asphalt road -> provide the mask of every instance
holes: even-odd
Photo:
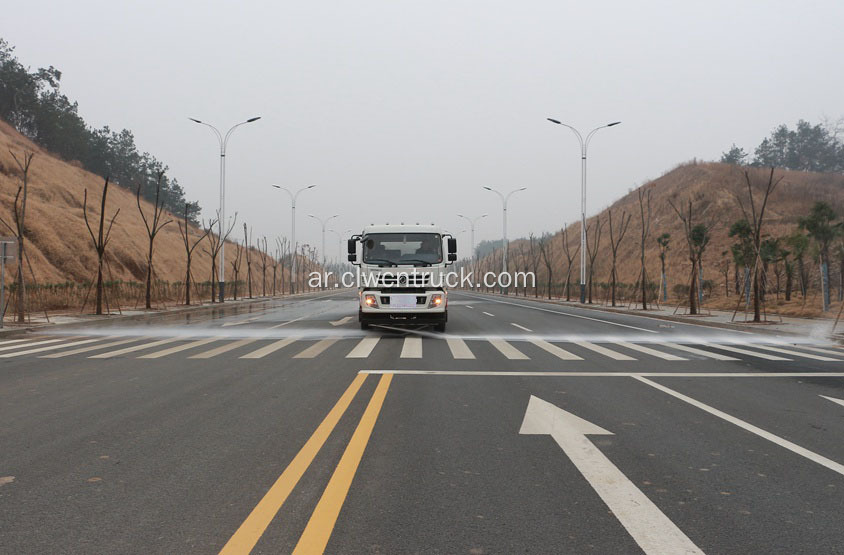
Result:
[[[358,329],[355,293],[331,292],[293,300],[274,300],[238,313],[81,329],[0,342],[0,553],[23,553],[331,553],[844,553],[844,349],[790,339],[457,291],[450,295],[448,334],[421,330]]]

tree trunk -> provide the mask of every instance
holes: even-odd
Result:
[[[25,289],[24,266],[25,257],[24,256],[24,240],[22,234],[18,238],[18,258],[19,262],[18,269],[18,289],[17,293],[18,299],[18,323],[25,323]]]
[[[191,258],[189,253],[187,259],[187,264],[185,284],[186,290],[186,305],[190,306],[191,301],[190,296],[190,285],[191,287],[190,278],[191,274],[190,272],[191,262]]]
[[[102,270],[103,262],[102,258],[100,255],[98,262],[97,289],[96,292],[96,304],[95,313],[98,315],[102,315],[103,295],[103,274]]]
[[[216,267],[216,256],[212,256],[211,273],[211,302],[212,304],[216,302],[216,276],[217,272]]]
[[[647,311],[647,295],[646,274],[644,262],[644,256],[642,259],[642,273],[641,278],[642,288],[641,286],[642,295],[641,299],[642,303],[642,309]]]
[[[151,309],[151,297],[152,275],[152,267],[153,245],[151,240],[148,255],[148,264],[146,282],[145,305],[146,309]]]
[[[761,310],[760,312],[761,303],[760,278],[758,270],[758,265],[754,268],[753,277],[753,301],[754,315],[753,322],[757,323],[761,322]]]
[[[788,266],[786,269],[785,298],[786,302],[791,300],[791,296],[793,284],[793,267],[790,272]]]
[[[829,279],[828,266],[826,260],[822,258],[821,267],[820,266],[821,276],[821,280],[823,304],[823,311],[825,312],[829,310],[830,304]]]
[[[689,301],[690,305],[689,314],[694,315],[698,314],[697,309],[696,303],[697,299],[696,289],[697,277],[697,265],[695,259],[691,259],[692,265],[690,280],[689,297]]]
[[[611,306],[614,307],[616,306],[616,269],[615,260],[614,258],[611,273]]]

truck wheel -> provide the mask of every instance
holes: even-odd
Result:
[[[444,333],[446,330],[446,322],[442,322],[440,323],[435,324],[434,328],[436,332]]]

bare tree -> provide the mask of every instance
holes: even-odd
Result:
[[[107,192],[110,178],[106,177],[102,193],[101,204],[100,218],[97,235],[95,236],[88,219],[87,210],[87,187],[84,191],[83,198],[83,213],[85,222],[93,243],[97,256],[98,262],[96,292],[95,314],[102,315],[103,293],[103,273],[104,253],[110,237],[110,233],[115,220],[119,213],[120,209],[116,211],[109,224],[107,230],[105,227],[105,216]]]
[[[614,308],[616,304],[617,272],[617,254],[618,248],[628,228],[631,216],[622,210],[621,221],[616,235],[614,230],[612,214],[612,210],[608,210],[608,218],[610,239],[611,257],[611,272],[610,276],[611,298],[611,304]]]
[[[731,259],[732,255],[729,250],[726,250],[721,253],[721,258],[719,262],[718,267],[719,272],[723,275],[725,282],[725,296],[729,298],[729,274],[731,263]]]
[[[709,205],[699,196],[687,199],[686,206],[681,205],[682,210],[675,205],[673,201],[669,200],[669,204],[677,214],[682,223],[689,251],[689,259],[691,263],[689,294],[689,314],[694,315],[698,314],[696,285],[698,268],[704,252],[710,240],[710,231],[714,223],[698,224],[694,223],[696,204],[704,204],[704,207],[696,206],[701,213],[705,213]]]
[[[244,247],[239,242],[235,241],[235,255],[231,261],[233,276],[233,300],[237,300],[239,276]]]
[[[590,247],[589,241],[587,241],[587,254],[589,261],[587,269],[588,273],[588,303],[592,305],[593,299],[593,273],[594,263],[597,256],[600,244],[602,228],[604,224],[599,215],[596,219],[595,233],[590,234],[589,231],[591,224],[587,225],[587,237],[591,237],[593,244],[591,248]]]
[[[262,296],[266,298],[267,288],[266,276],[267,262],[267,240],[265,235],[263,238],[263,245],[260,238],[258,242],[259,249],[261,249],[261,253],[262,259],[261,263],[262,271]]]
[[[661,281],[662,297],[663,301],[667,301],[668,297],[668,290],[666,272],[666,254],[670,247],[670,241],[671,237],[669,233],[663,233],[656,239],[659,247],[659,255],[661,263]]]
[[[251,233],[247,233],[247,226],[245,221],[243,225],[244,232],[245,254],[247,269],[247,280],[248,296],[251,300],[253,298],[252,289],[252,276],[251,265],[252,261],[251,254],[252,247],[251,238]]]
[[[24,262],[26,258],[24,246],[25,221],[26,207],[28,195],[28,174],[35,153],[26,150],[20,159],[13,151],[9,151],[21,171],[21,183],[15,196],[13,207],[14,228],[1,218],[0,222],[14,234],[17,240],[18,246],[17,295],[17,321],[21,323],[25,322],[25,304],[26,296],[25,291]]]
[[[754,265],[752,278],[754,315],[753,322],[761,322],[760,291],[759,266],[761,259],[760,247],[761,247],[764,216],[769,197],[783,178],[774,179],[775,168],[771,167],[767,181],[763,187],[759,187],[762,191],[761,203],[757,205],[757,201],[754,197],[754,188],[756,188],[751,179],[749,172],[745,170],[744,175],[747,188],[746,204],[739,195],[735,195],[743,215],[747,222],[751,224],[751,236],[756,258]]]
[[[534,297],[538,299],[539,293],[539,286],[536,280],[538,275],[539,265],[541,261],[541,251],[538,246],[538,239],[532,232],[529,237],[529,250],[531,270],[534,276]]]
[[[546,267],[547,275],[547,297],[550,301],[552,297],[553,269],[553,259],[550,255],[551,243],[552,236],[549,234],[543,234],[538,241],[538,246],[544,263]]]
[[[289,242],[287,238],[283,237],[279,238],[277,236],[276,240],[280,256],[279,260],[280,264],[280,291],[283,296],[284,292],[284,281],[285,277],[284,268],[284,260],[287,255],[286,254],[289,250]]]
[[[222,246],[228,239],[236,225],[237,215],[236,212],[228,228],[224,228],[222,222],[220,222],[220,213],[218,209],[214,222],[216,222],[218,227],[218,232],[215,234],[213,230],[213,224],[210,223],[205,229],[209,240],[209,248],[204,250],[211,258],[211,303],[216,302],[217,270],[217,258]]]
[[[641,268],[640,272],[641,294],[642,309],[647,311],[647,286],[648,282],[645,261],[645,244],[650,232],[651,210],[650,198],[651,196],[650,188],[645,196],[641,187],[638,191],[638,196],[641,220],[641,231],[640,252]]]
[[[572,252],[568,244],[567,229],[567,225],[564,224],[561,236],[562,240],[563,252],[567,260],[567,265],[565,281],[565,289],[566,301],[570,301],[570,280],[572,268],[572,261],[578,254],[580,250],[580,244],[578,243],[577,248]]]
[[[138,184],[136,195],[137,205],[146,229],[149,240],[147,258],[147,269],[145,299],[145,305],[146,309],[151,309],[151,294],[153,270],[153,263],[154,241],[160,230],[173,220],[169,220],[162,222],[161,219],[164,209],[160,201],[160,196],[162,180],[164,175],[162,170],[157,173],[156,191],[152,217],[148,220],[141,205],[140,197],[142,185]]]
[[[191,302],[190,288],[193,281],[191,270],[192,256],[195,249],[209,234],[211,230],[216,223],[216,220],[210,221],[207,226],[202,226],[203,233],[201,234],[191,243],[190,239],[189,208],[189,204],[185,203],[183,222],[179,222],[179,229],[186,251],[185,297],[185,304],[189,306]]]

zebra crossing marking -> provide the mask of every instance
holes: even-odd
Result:
[[[459,338],[447,338],[446,341],[449,348],[454,359],[467,360],[476,358],[464,340]]]
[[[573,341],[574,344],[593,351],[618,361],[635,361],[636,359],[627,355],[587,341]]]
[[[179,341],[184,340],[184,338],[178,337],[173,338],[162,339],[126,348],[108,352],[90,356],[89,358],[98,359],[107,359],[141,350]]]
[[[298,337],[291,337],[276,341],[240,357],[242,359],[259,359],[280,349],[298,340]]]
[[[60,358],[92,351],[105,349],[121,345],[138,341],[141,338],[131,338],[127,339],[124,339],[103,344],[99,344],[82,348],[39,356],[39,358]]]
[[[618,345],[637,351],[665,360],[674,361],[684,361],[688,359],[656,350],[648,347],[627,342],[617,342]]]
[[[422,358],[422,339],[418,337],[406,337],[404,340],[400,358]]]
[[[767,354],[731,346],[721,344],[707,343],[705,345],[714,348],[728,351],[764,359],[766,360],[779,361],[790,361],[791,359]]]
[[[295,355],[293,358],[300,359],[307,359],[314,358],[339,340],[336,338],[330,338],[321,340]]]
[[[93,343],[94,342],[102,341],[105,338],[95,338],[67,343],[44,346],[32,349],[26,349],[26,350],[9,353],[0,354],[0,358],[9,358],[31,354],[52,350],[73,346]]]
[[[209,338],[190,342],[185,344],[158,351],[140,356],[137,358],[150,359],[160,358],[172,354],[207,344],[219,340],[216,338]]]
[[[705,357],[723,361],[736,361],[741,360],[736,358],[714,352],[706,351],[692,347],[671,342],[664,342],[659,344],[674,349],[699,355]]]
[[[227,352],[252,343],[258,339],[250,338],[234,341],[232,341],[219,347],[190,356],[191,359],[208,359]]]
[[[66,337],[46,340],[42,340],[19,344],[11,345],[0,347],[0,351],[5,351],[14,349],[25,348],[34,346],[39,345],[43,345],[62,341],[66,341],[69,339],[75,339],[78,337],[74,336],[72,337]]]
[[[374,337],[366,337],[360,340],[352,350],[347,354],[345,358],[368,358],[380,339],[380,337],[376,336]]]
[[[508,359],[513,360],[529,360],[529,357],[520,351],[508,342],[501,339],[490,339],[489,342]]]
[[[563,360],[583,360],[582,357],[578,356],[547,341],[537,339],[529,341],[533,344],[551,354]]]
[[[841,362],[842,359],[828,357],[786,349],[778,347],[763,345],[753,345],[757,348],[788,355],[801,357],[819,361],[834,362]]]

